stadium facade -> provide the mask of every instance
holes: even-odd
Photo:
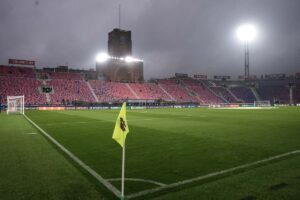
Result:
[[[235,106],[242,104],[252,104],[256,101],[268,100],[273,104],[300,104],[300,72],[292,76],[288,76],[281,74],[277,74],[266,75],[261,79],[255,79],[251,81],[225,79],[225,76],[219,76],[209,79],[204,75],[192,77],[182,74],[178,74],[174,77],[163,79],[154,79],[148,82],[138,83],[133,83],[115,82],[104,80],[99,80],[96,71],[82,70],[74,70],[67,68],[67,66],[52,68],[36,69],[34,66],[28,67],[17,65],[0,65],[0,93],[2,104],[6,104],[6,96],[25,96],[25,104],[28,106],[45,106],[100,105],[111,105],[120,103],[124,101],[131,103],[146,105],[174,105],[183,104],[188,105],[192,104],[197,105],[212,105],[229,104]]]

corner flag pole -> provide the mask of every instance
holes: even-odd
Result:
[[[127,124],[126,115],[126,102],[124,102],[121,109],[118,117],[116,121],[115,127],[112,138],[118,143],[119,143],[122,148],[122,169],[121,188],[121,200],[124,200],[125,198],[124,192],[125,178],[125,142],[126,136],[129,132],[129,129]]]
[[[124,140],[124,145],[122,149],[122,178],[121,193],[121,200],[124,200],[124,189],[125,173],[125,145],[126,147],[125,142]]]

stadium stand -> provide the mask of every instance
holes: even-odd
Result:
[[[192,79],[185,79],[181,81],[183,82],[182,83],[187,86],[186,87],[198,95],[199,98],[201,99],[202,103],[207,104],[215,104],[221,103],[225,102],[223,101],[218,97],[211,92],[205,85],[203,82]]]
[[[79,80],[81,79],[81,75],[79,73],[65,72],[51,72],[47,74],[51,75],[50,76],[50,79],[57,79],[72,80]]]
[[[228,102],[235,103],[237,102],[235,98],[226,90],[228,89],[220,86],[215,86],[217,87],[210,87],[217,95],[224,99]]]
[[[0,68],[0,72],[1,76],[7,76],[18,77],[22,77],[35,78],[35,76],[36,76],[34,71],[33,68],[27,67],[21,67],[9,66],[1,65]]]
[[[0,96],[4,97],[11,96],[17,96],[24,95],[25,97],[25,104],[28,105],[34,105],[45,104],[47,103],[45,94],[39,92],[38,88],[40,84],[38,80],[31,78],[18,77],[6,76],[1,76],[0,79]],[[0,98],[2,99],[2,103],[6,104],[6,98]]]
[[[297,85],[294,89],[293,92],[294,99],[295,101],[293,102],[299,104],[300,102],[300,85]]]
[[[259,88],[257,90],[262,100],[269,100],[274,103],[289,103],[289,91],[287,87],[288,86],[272,86],[268,85],[270,86],[259,86]]]
[[[234,92],[234,94],[238,99],[243,101],[245,103],[252,103],[256,100],[255,97],[252,92],[250,88],[245,87],[241,87],[242,86],[238,87],[231,87],[230,89],[233,94]]]
[[[46,83],[54,88],[53,93],[50,94],[52,104],[68,104],[74,101],[91,102],[95,102],[95,100],[90,91],[85,81],[81,80],[77,80],[71,79],[67,80],[63,79],[53,79],[49,81]]]
[[[166,101],[170,101],[171,100],[168,96],[157,84],[153,83],[142,83],[144,84],[138,83],[130,83],[129,85],[134,91],[138,96],[141,99],[151,99],[149,100],[161,99]]]
[[[6,104],[6,96],[14,96],[25,95],[25,105],[38,105],[47,103],[45,94],[44,94],[39,91],[39,87],[41,83],[37,79],[33,68],[29,67],[24,67],[10,66],[0,65],[0,96],[5,97],[1,99],[2,103]]]
[[[190,94],[189,94],[188,90],[184,89],[184,88],[177,80],[173,79],[164,79],[158,81],[162,88],[168,92],[175,100],[177,102],[183,103],[184,102],[199,102],[199,100],[194,96]]]
[[[45,71],[40,69],[35,71],[35,68],[0,65],[0,96],[5,97],[1,100],[5,105],[6,101],[6,96],[12,96],[25,95],[25,103],[28,105],[45,105],[49,103],[54,105],[69,104],[75,101],[80,101],[90,103],[95,103],[97,98],[101,102],[116,102],[127,99],[138,100],[153,100],[174,101],[177,103],[189,103],[187,102],[206,104],[235,103],[241,102],[246,103],[253,103],[256,99],[251,89],[239,81],[226,82],[227,87],[224,82],[208,80],[198,80],[190,78],[175,78],[154,80],[155,83],[128,83],[110,82],[102,80],[88,80],[88,82],[82,79],[88,77],[78,72],[61,72]],[[278,103],[287,104],[290,102],[289,97],[289,83],[294,83],[293,94],[294,103],[300,103],[300,79],[282,79],[280,80],[256,80],[255,85],[257,85],[256,93],[260,96],[260,100],[269,100],[273,103]],[[51,92],[46,94],[41,91],[43,87],[54,88]]]
[[[130,90],[126,85],[125,83],[109,82],[104,81],[100,80],[90,80],[89,82],[94,91],[98,98],[100,102],[105,102],[118,101],[124,99],[137,99],[136,97]]]
[[[262,80],[258,82],[258,86],[257,91],[260,96],[262,100],[269,100],[273,103],[289,103],[289,91],[288,86],[289,80],[266,80],[262,81]]]

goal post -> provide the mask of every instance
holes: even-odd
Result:
[[[270,100],[263,100],[261,101],[254,101],[254,106],[257,107],[271,107],[271,103]]]
[[[7,96],[7,114],[24,114],[24,95],[22,96]]]

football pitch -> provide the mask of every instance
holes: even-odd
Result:
[[[250,110],[225,110],[201,108],[177,109],[157,109],[127,110],[127,118],[130,131],[126,140],[126,151],[125,194],[128,199],[153,199],[157,200],[178,199],[238,199],[243,200],[266,199],[300,199],[300,108],[294,107],[285,108]],[[114,193],[119,193],[120,189],[121,165],[121,158],[122,148],[111,138],[119,110],[69,110],[67,111],[27,111],[26,116],[36,124],[37,128],[24,117],[20,115],[0,114],[0,153],[1,157],[0,172],[0,199],[118,199]],[[67,153],[63,149],[69,152],[78,159],[79,163]],[[59,148],[49,137],[61,145]],[[85,169],[91,169],[93,174]],[[106,187],[111,184],[112,189]]]

